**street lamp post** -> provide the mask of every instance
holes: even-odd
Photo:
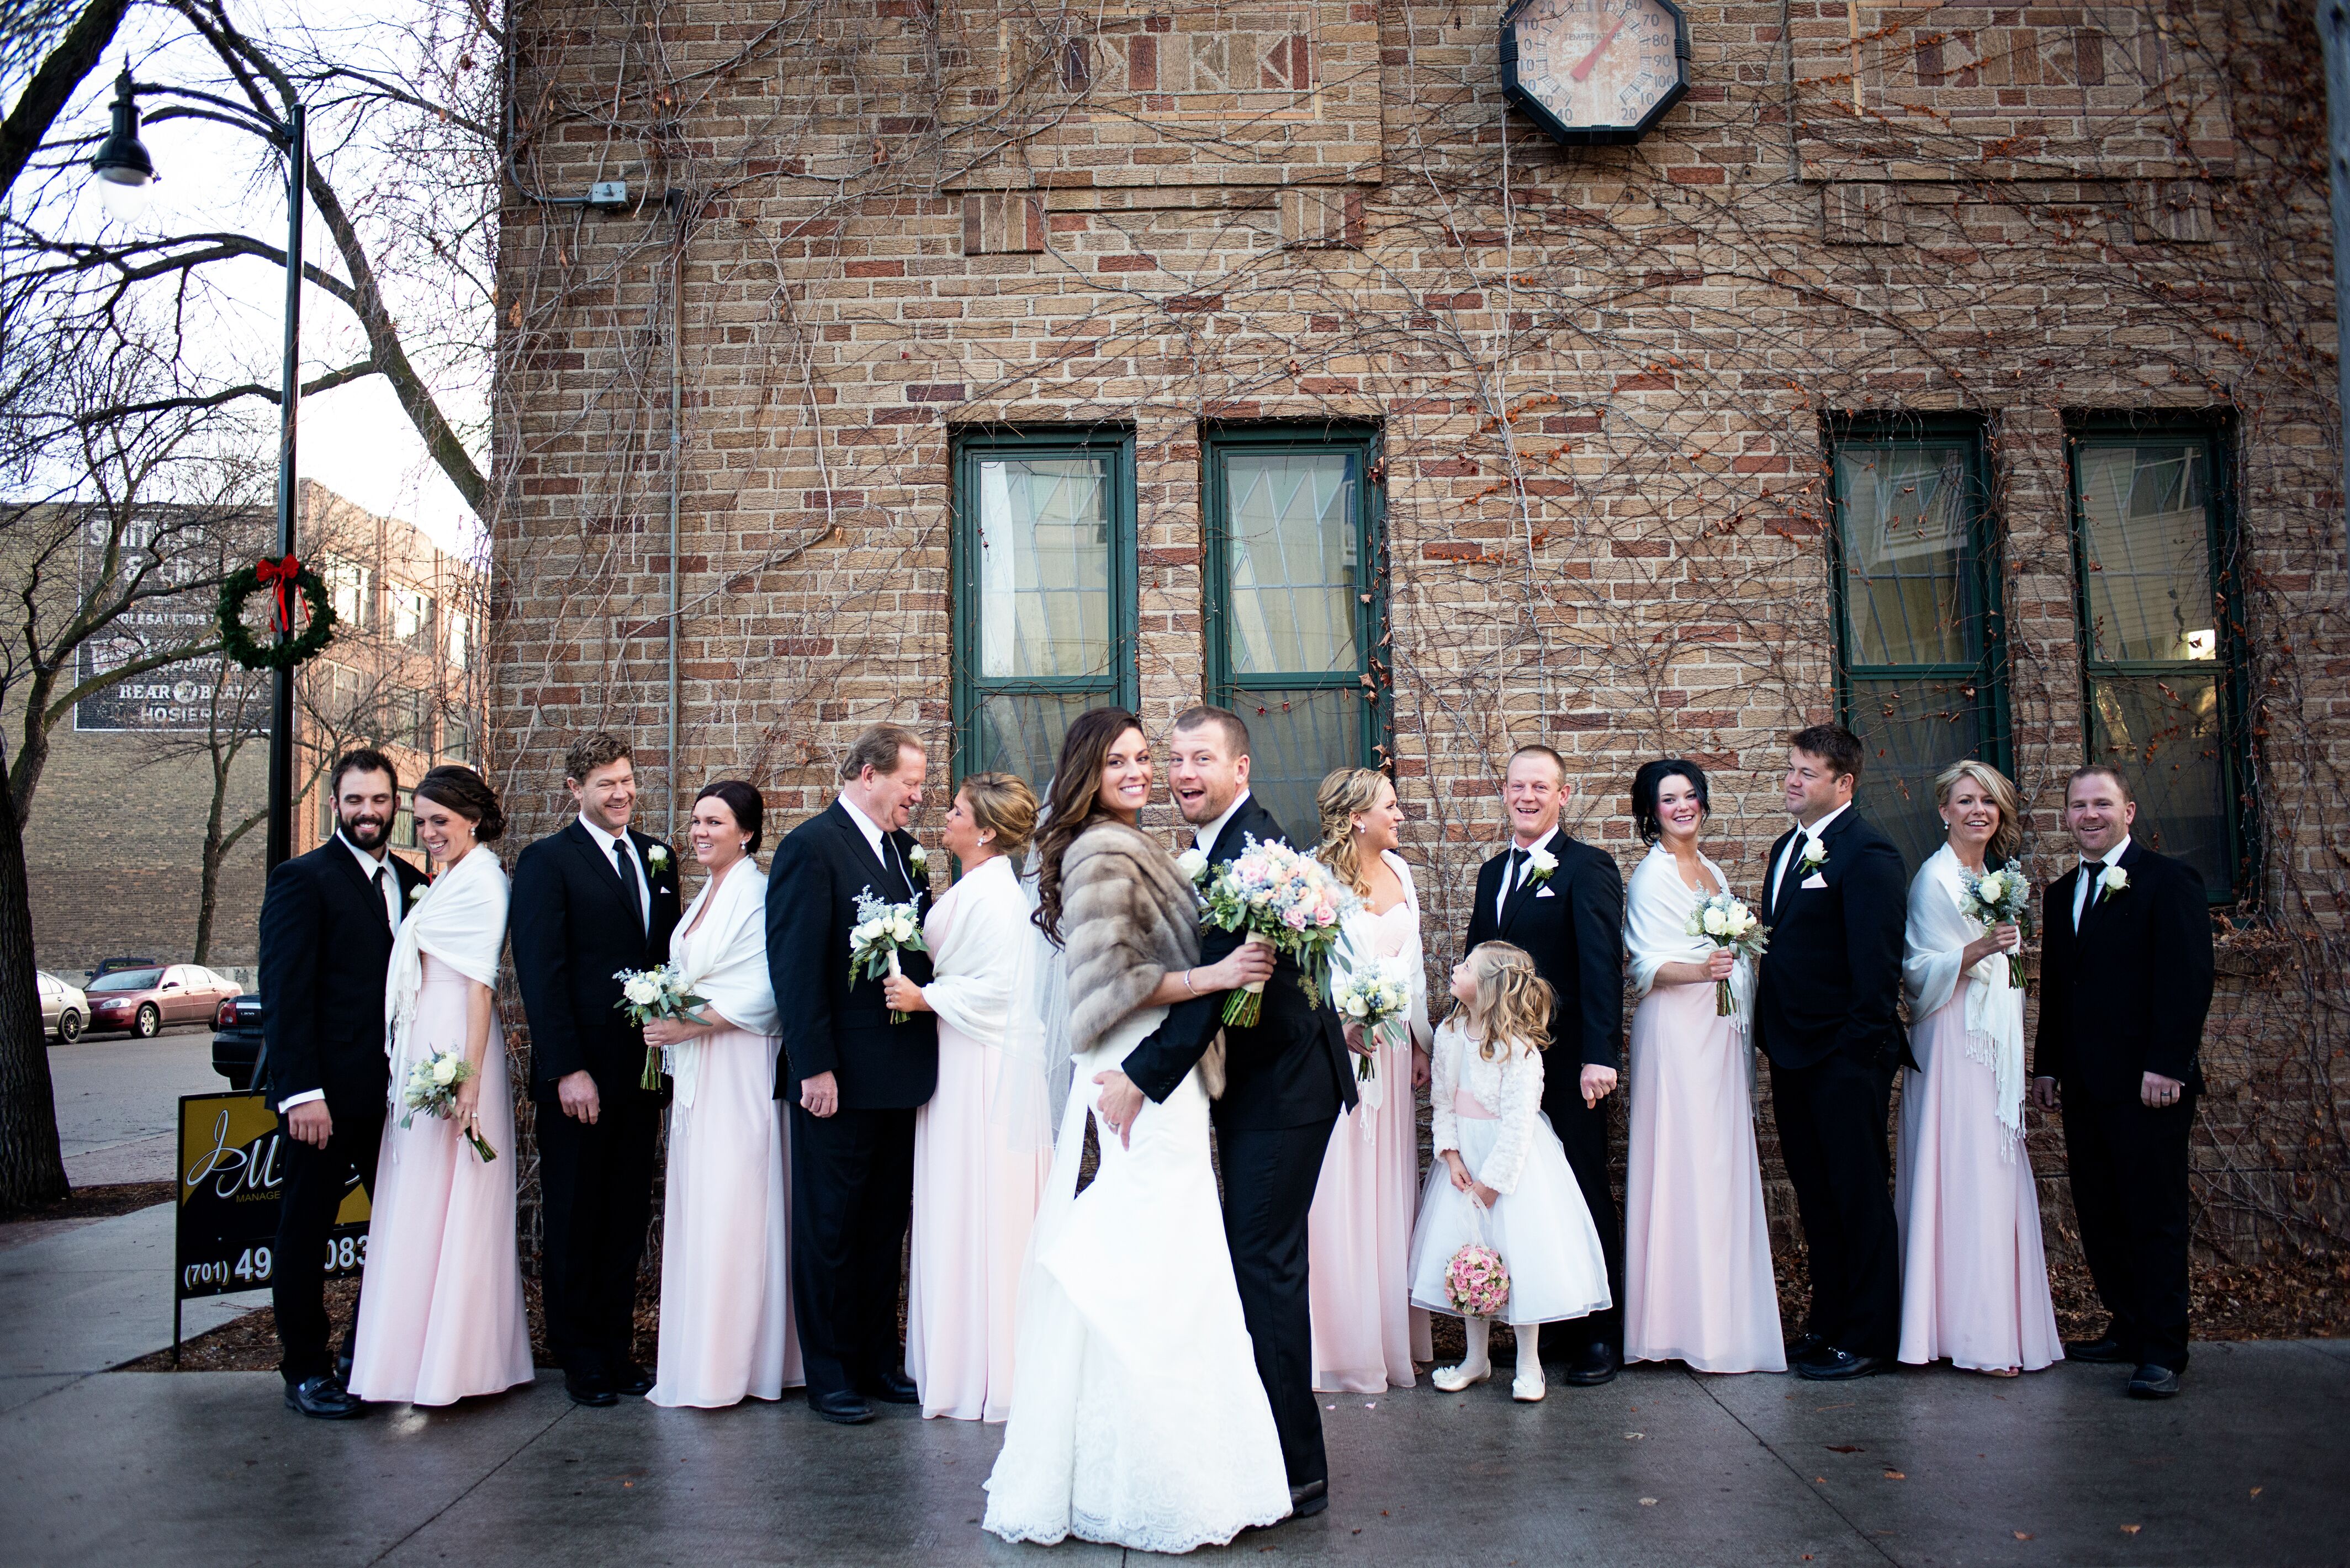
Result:
[[[296,556],[296,428],[300,387],[299,354],[304,213],[307,162],[306,109],[297,102],[286,121],[267,121],[270,140],[288,151],[287,210],[281,378],[281,429],[276,494],[276,555],[283,559]],[[295,671],[289,665],[275,670],[267,774],[267,868],[272,868],[291,857],[293,838]],[[110,132],[88,165],[106,188],[140,192],[157,178],[153,161],[139,138],[140,119],[131,77],[127,66],[118,78]],[[288,623],[276,630],[281,645],[296,636]]]

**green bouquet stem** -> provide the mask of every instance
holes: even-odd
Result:
[[[1731,983],[1727,980],[1718,980],[1715,983],[1718,1017],[1728,1017],[1732,1015],[1734,1009]]]
[[[463,1131],[463,1136],[484,1163],[494,1161],[497,1157],[496,1152],[480,1135],[476,1129],[469,1126]]]
[[[662,1075],[661,1068],[662,1054],[660,1047],[648,1045],[644,1067],[639,1085],[641,1089],[657,1092],[660,1089]]]

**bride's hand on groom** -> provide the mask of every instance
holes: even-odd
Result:
[[[1097,1103],[1097,1111],[1103,1122],[1118,1137],[1122,1146],[1130,1147],[1131,1130],[1145,1100],[1144,1092],[1120,1071],[1112,1069],[1097,1075],[1092,1081],[1103,1088]]]
[[[892,1011],[909,1013],[932,1012],[920,986],[903,975],[889,975],[884,978],[885,1001]]]

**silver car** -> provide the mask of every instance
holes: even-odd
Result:
[[[46,971],[36,971],[44,1030],[61,1044],[72,1044],[82,1035],[89,1017],[89,1006],[84,991]]]

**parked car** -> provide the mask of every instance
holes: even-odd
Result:
[[[263,1046],[262,1002],[257,994],[244,993],[221,1003],[213,1021],[213,1063],[215,1072],[227,1079],[232,1089],[240,1093],[251,1090]]]
[[[174,964],[149,968],[120,970],[94,977],[87,985],[90,1028],[126,1031],[140,1038],[151,1038],[170,1023],[211,1022],[222,1002],[234,997],[240,989],[235,982],[200,965]]]
[[[103,960],[89,971],[88,978],[92,980],[119,971],[161,967],[161,961],[150,958],[119,956]]]
[[[71,1044],[80,1037],[89,1019],[89,1005],[84,991],[46,971],[36,971],[44,1030],[62,1044]]]

